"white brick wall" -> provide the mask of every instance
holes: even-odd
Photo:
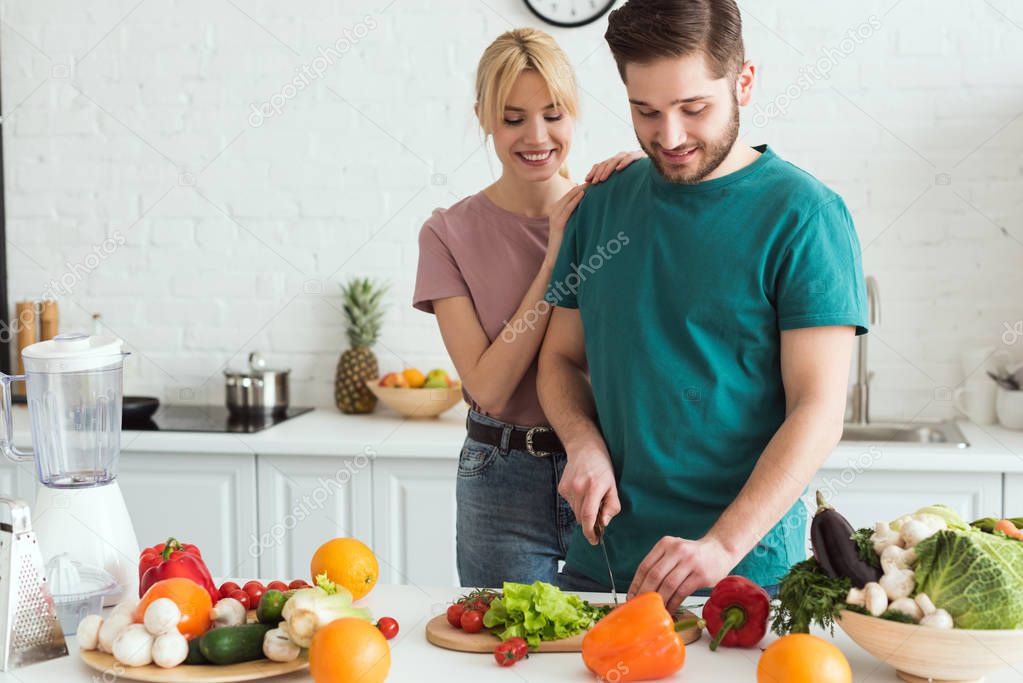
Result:
[[[432,319],[409,308],[420,226],[430,211],[486,186],[499,166],[483,149],[471,114],[473,70],[482,48],[506,27],[538,23],[518,0],[382,0],[366,3],[308,0],[301,3],[109,0],[101,5],[55,0],[0,2],[10,301],[41,296],[48,282],[67,276],[75,283],[61,298],[62,329],[85,328],[94,311],[136,351],[127,390],[179,401],[191,391],[199,401],[222,401],[220,370],[257,348],[293,370],[294,403],[331,405],[333,366],[345,342],[337,283],[355,274],[387,278],[392,285],[387,323],[378,351],[383,370],[450,365]],[[962,381],[957,352],[969,343],[996,342],[1023,314],[1023,5],[1015,0],[869,0],[858,4],[761,0],[743,3],[749,56],[761,67],[754,105],[744,113],[744,141],[766,142],[843,193],[858,223],[867,271],[881,283],[884,321],[871,337],[875,413],[904,416],[952,414],[945,389]],[[621,85],[602,39],[603,23],[581,29],[551,31],[571,55],[582,82],[584,111],[571,157],[578,177],[596,160],[635,145]],[[125,241],[83,277],[66,275],[106,238],[119,234]],[[338,45],[338,57],[299,92],[286,87],[304,68],[315,69],[320,49]],[[259,122],[251,106],[277,96],[281,111]]]

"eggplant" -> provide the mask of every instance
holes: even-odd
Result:
[[[854,530],[848,521],[832,507],[827,504],[821,492],[816,493],[818,508],[811,522],[810,533],[813,555],[821,569],[831,578],[845,577],[849,579],[854,587],[861,588],[867,583],[879,580],[882,575],[881,569],[860,558],[857,545],[853,538]]]

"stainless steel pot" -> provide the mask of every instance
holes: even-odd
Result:
[[[224,370],[226,405],[230,413],[237,415],[263,415],[281,413],[287,410],[289,403],[289,391],[288,386],[290,369],[267,369],[264,358],[256,350],[249,355],[249,371]]]

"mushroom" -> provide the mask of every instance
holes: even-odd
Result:
[[[888,607],[888,598],[883,588],[876,582],[870,582],[865,585],[863,589],[851,588],[846,599],[846,604],[863,607],[873,616],[880,616],[885,612]]]
[[[915,586],[915,574],[912,570],[904,569],[898,569],[893,567],[885,572],[878,582],[885,592],[889,600],[893,601],[905,597],[909,597]]]
[[[277,662],[287,662],[292,661],[298,657],[302,649],[291,641],[288,632],[278,627],[267,632],[264,637],[263,644],[263,653],[269,660]]]
[[[933,526],[916,519],[910,519],[903,524],[901,528],[900,535],[904,547],[911,548],[940,530]]]
[[[113,607],[110,614],[112,616],[119,614],[133,614],[140,601],[130,597],[126,597]]]
[[[175,628],[156,637],[152,646],[152,662],[162,668],[172,668],[182,663],[188,657],[189,647],[187,639]]]
[[[912,547],[905,549],[895,545],[890,545],[885,548],[881,554],[880,561],[881,566],[886,573],[893,568],[898,569],[908,569],[917,561],[917,554]]]
[[[148,632],[156,637],[171,630],[175,630],[182,616],[181,612],[177,604],[168,598],[159,598],[152,602],[144,612],[143,623]]]
[[[103,652],[108,653],[114,652],[112,648],[115,640],[121,632],[134,623],[131,614],[122,613],[117,614],[113,614],[105,620],[101,624],[98,634],[98,649]]]
[[[220,599],[212,609],[209,614],[211,620],[214,628],[231,626],[244,624],[246,620],[246,611],[243,605],[237,599],[228,597]]]
[[[97,648],[99,641],[99,633],[103,620],[101,616],[96,614],[88,614],[80,621],[76,631],[76,635],[78,643],[80,649],[85,651],[94,650]]]
[[[152,660],[153,637],[142,624],[132,624],[123,630],[113,642],[112,654],[117,661],[126,666],[138,667],[150,664]]]
[[[951,615],[945,609],[937,609],[929,597],[923,593],[919,593],[915,599],[917,604],[920,608],[924,616],[920,620],[920,625],[936,628],[951,629],[954,625]]]
[[[875,553],[880,556],[887,547],[891,545],[902,547],[903,544],[900,533],[893,530],[887,522],[878,521],[875,525],[875,531],[870,538]]]
[[[915,622],[919,622],[923,616],[922,610],[915,600],[908,597],[904,597],[892,601],[887,611],[899,613],[911,618]]]

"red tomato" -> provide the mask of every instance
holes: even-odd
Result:
[[[229,597],[232,592],[241,588],[236,582],[227,581],[222,584],[219,589],[219,597],[222,598]]]
[[[242,590],[249,596],[251,606],[252,605],[258,605],[263,595],[266,591],[265,587],[261,584],[257,582],[248,582]]]
[[[514,637],[505,642],[514,645],[514,651],[518,659],[524,659],[528,654],[528,644],[526,640],[520,637]]]
[[[462,629],[468,633],[476,633],[481,631],[483,627],[482,619],[482,615],[479,611],[473,610],[463,612],[460,621]]]
[[[501,667],[509,667],[515,664],[518,660],[515,644],[509,641],[505,641],[497,645],[494,651],[494,655],[497,662]]]
[[[394,638],[399,633],[399,625],[397,621],[390,617],[383,617],[377,621],[377,627],[385,638],[389,640]]]
[[[461,628],[461,617],[465,610],[463,605],[456,603],[448,607],[447,612],[447,619],[449,623],[456,628]]]
[[[291,581],[288,585],[288,589],[297,589],[308,588],[312,586],[305,581],[300,579]]]
[[[277,590],[283,592],[289,590],[289,585],[282,581],[276,580],[272,581],[266,585],[266,590]]]
[[[237,589],[227,596],[238,600],[247,611],[251,608],[251,600],[249,594],[243,590]]]

